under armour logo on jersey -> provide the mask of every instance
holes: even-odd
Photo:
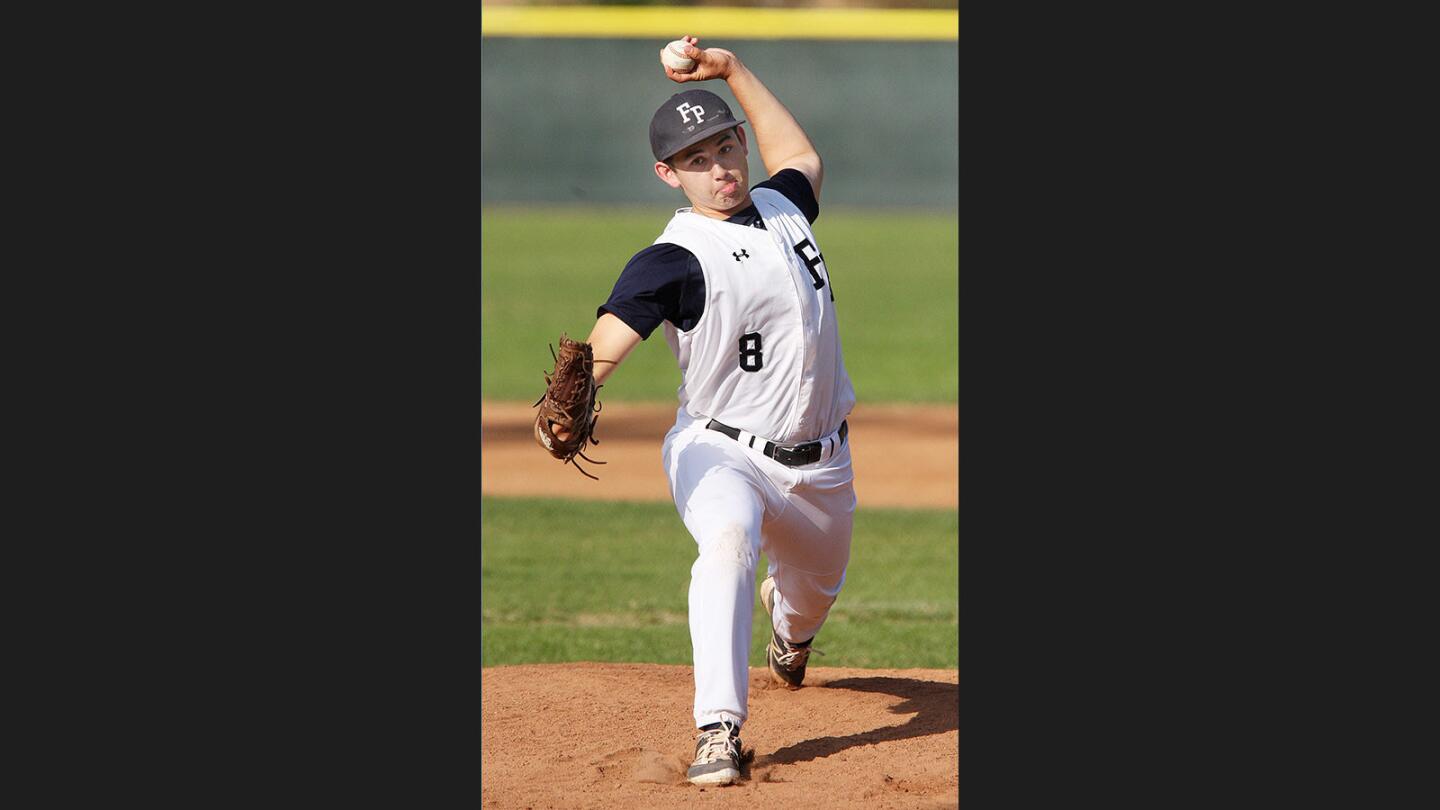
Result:
[[[703,107],[686,102],[674,108],[682,114],[682,122],[689,122],[689,114],[693,113],[697,123],[703,122],[703,115],[705,111]]]
[[[742,257],[745,258],[750,258],[748,252],[743,248],[740,252],[731,252],[737,262],[741,261]]]

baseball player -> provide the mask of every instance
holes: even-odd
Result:
[[[683,375],[675,424],[664,438],[662,456],[675,506],[698,547],[689,589],[689,619],[695,674],[694,721],[699,731],[689,782],[720,786],[740,779],[740,727],[747,720],[749,642],[754,600],[754,570],[762,550],[769,560],[759,597],[773,624],[766,656],[772,679],[792,689],[802,686],[811,646],[844,582],[856,503],[846,420],[856,400],[842,357],[829,270],[810,226],[816,220],[823,173],[821,158],[794,117],[732,51],[699,47],[696,37],[683,38],[694,66],[681,72],[665,67],[666,76],[678,83],[725,80],[748,120],[738,120],[721,97],[699,88],[676,93],[657,108],[648,128],[656,177],[688,198],[658,237],[625,265],[588,338],[596,383],[603,383],[636,345],[660,326]],[[747,154],[757,147],[771,179],[749,187]]]

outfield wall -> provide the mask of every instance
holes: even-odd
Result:
[[[482,204],[520,203],[641,204],[684,205],[683,198],[653,177],[647,122],[657,106],[683,87],[664,77],[657,54],[665,39],[486,36],[481,38]],[[825,204],[915,206],[954,209],[958,194],[958,46],[955,40],[929,41],[800,40],[705,38],[700,44],[734,50],[794,114],[826,161]],[[724,97],[738,115],[741,110],[723,82],[711,81],[697,85]],[[767,175],[752,142],[750,161],[754,181]]]

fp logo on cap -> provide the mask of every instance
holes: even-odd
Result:
[[[705,112],[704,108],[697,105],[693,105],[689,102],[685,102],[675,108],[682,116],[682,122],[688,122],[690,113],[694,113],[697,123],[703,122],[702,116]]]

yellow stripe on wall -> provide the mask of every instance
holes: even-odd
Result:
[[[688,34],[701,38],[701,45],[717,37],[757,39],[958,40],[958,10],[900,9],[821,9],[629,6],[484,6],[481,18],[481,36],[505,37],[645,38],[666,41]]]

